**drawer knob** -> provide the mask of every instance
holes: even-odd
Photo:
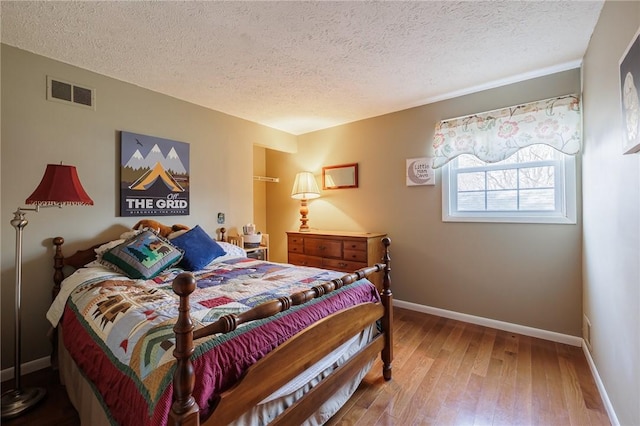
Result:
[[[341,262],[340,261],[339,266],[344,268],[348,266],[348,264],[343,262]]]

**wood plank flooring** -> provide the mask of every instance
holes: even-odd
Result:
[[[327,424],[332,426],[339,425],[569,425],[583,426],[610,425],[606,411],[581,348],[561,344],[417,312],[396,308],[394,312],[395,343],[394,347],[393,380],[385,383],[381,376],[381,364],[378,360],[351,399]]]
[[[43,401],[26,411],[18,417],[12,419],[0,421],[2,425],[13,426],[27,426],[31,425],[54,426],[77,426],[81,424],[77,413],[68,398],[64,386],[60,384],[58,373],[49,368],[22,376],[22,388],[39,387],[45,388],[47,393]],[[14,388],[13,380],[2,383],[2,392],[9,390]]]
[[[381,364],[378,360],[354,395],[341,410],[329,421],[328,425],[577,425],[610,425],[609,420],[581,348],[574,347],[402,309],[396,308],[393,380],[385,383],[381,375]],[[54,372],[49,369],[26,375],[23,379],[24,386],[44,386],[49,393],[43,403],[18,418],[1,422],[9,426],[36,425],[55,425],[78,426],[79,420]],[[3,383],[2,390],[11,388],[10,383]]]

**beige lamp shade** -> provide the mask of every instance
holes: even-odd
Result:
[[[308,220],[307,215],[309,210],[308,209],[307,200],[317,198],[321,195],[313,173],[304,171],[306,172],[300,172],[296,175],[291,195],[293,199],[301,200],[300,214],[301,216],[300,220],[301,224],[299,231],[302,232],[308,232],[310,229],[307,224]]]
[[[292,199],[312,199],[320,197],[320,192],[314,175],[310,172],[304,171],[306,172],[300,172],[296,175],[291,195]]]

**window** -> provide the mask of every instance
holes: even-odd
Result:
[[[564,154],[547,145],[537,144],[523,148],[504,160],[494,163],[487,163],[472,155],[462,154],[443,167],[443,221],[498,222],[542,223],[576,223],[576,185],[575,156]]]
[[[443,193],[443,221],[546,223],[576,223],[576,185],[575,156],[580,152],[581,140],[581,124],[580,101],[575,94],[556,97],[486,112],[439,121],[436,125],[433,142],[434,154],[433,169],[443,167],[442,179]]]

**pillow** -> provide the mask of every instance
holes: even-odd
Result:
[[[127,240],[125,239],[120,238],[122,239],[117,239],[106,243],[101,245],[97,248],[94,250],[96,254],[97,258],[101,258],[102,254],[111,249],[121,244]]]
[[[122,272],[133,279],[149,279],[156,276],[166,269],[179,262],[182,257],[182,252],[167,241],[150,230],[144,230],[144,231],[103,253],[100,263],[108,267]]]
[[[178,230],[180,231],[176,231],[169,234],[167,238],[170,240],[171,240],[189,231],[190,230]]]
[[[219,242],[217,243],[221,246],[228,256],[247,257],[247,253],[245,252],[243,248],[227,242]]]
[[[181,249],[185,253],[179,264],[181,268],[191,271],[196,271],[202,269],[213,260],[218,257],[226,254],[222,248],[198,225],[183,234],[176,237],[171,240],[172,244]]]

